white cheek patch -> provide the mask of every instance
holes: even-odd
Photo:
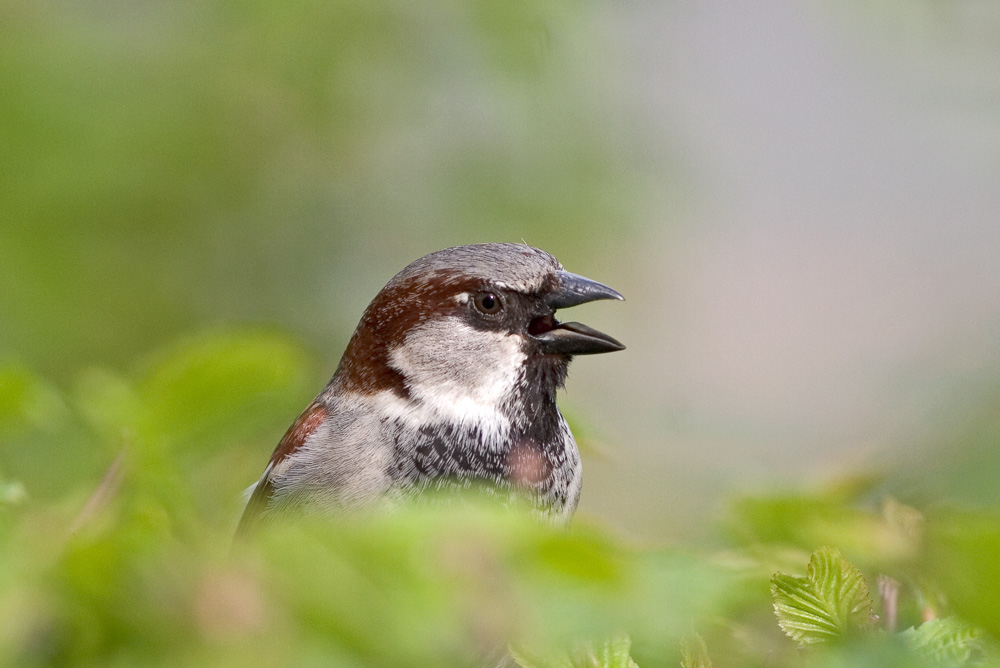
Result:
[[[419,412],[421,422],[473,423],[492,432],[506,432],[509,428],[509,420],[500,409],[515,395],[515,388],[525,360],[520,336],[507,333],[478,330],[455,318],[442,318],[422,324],[408,334],[403,345],[391,351],[390,364],[405,377],[413,402],[400,402],[401,416]]]

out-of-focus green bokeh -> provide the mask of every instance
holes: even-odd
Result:
[[[919,170],[890,180],[892,149],[837,143],[857,126],[883,137],[866,114],[913,94],[905,79],[885,100],[871,89],[960,42],[964,50],[921,76],[988,96],[991,84],[961,68],[968,54],[998,55],[969,1],[951,12],[958,38],[916,39],[933,7],[762,4],[768,36],[713,4],[385,0],[84,3],[67,0],[0,0],[0,665],[381,666],[484,665],[513,643],[522,667],[711,665],[792,666],[997,665],[998,517],[997,398],[991,372],[992,303],[951,297],[988,292],[993,271],[974,272],[994,237],[980,219],[993,201],[976,161],[930,175],[968,174],[968,189],[942,186],[940,200],[968,208],[967,221],[935,198],[909,206],[908,193],[929,191]],[[324,521],[277,527],[247,545],[230,546],[242,494],[289,423],[329,377],[365,305],[392,274],[425,252],[462,243],[521,240],[554,252],[567,267],[620,287],[630,299],[580,316],[626,341],[628,352],[577,362],[562,403],[580,438],[588,465],[582,512],[569,532],[553,531],[491,508],[413,509],[372,522]],[[826,544],[860,569],[874,598],[877,630],[806,652],[780,632],[767,591],[774,572],[804,573],[810,555]],[[945,156],[961,153],[968,134],[990,168],[990,120],[977,99],[958,101],[959,121],[934,136]],[[916,116],[887,147],[924,147]],[[814,72],[834,87],[816,99],[795,96]],[[967,222],[957,256],[935,265],[955,236],[945,223]],[[938,166],[935,160],[903,153],[898,164]],[[884,575],[897,584],[899,605],[881,590]],[[837,102],[861,110],[837,125]],[[791,362],[784,377],[764,362]],[[859,450],[850,438],[885,447]]]
[[[618,233],[627,233],[629,187],[595,101],[605,73],[593,47],[600,36],[592,11],[569,2],[345,2],[117,3],[15,2],[4,1],[0,61],[2,149],[0,347],[57,380],[69,380],[80,365],[126,366],[159,345],[211,323],[269,323],[298,335],[334,362],[362,307],[384,281],[410,259],[440,247],[479,240],[526,240],[573,258],[596,252],[609,219]]]

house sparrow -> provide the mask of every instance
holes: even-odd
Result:
[[[236,534],[245,534],[255,524],[286,508],[325,512],[393,505],[428,490],[480,486],[496,497],[525,496],[536,513],[560,523],[568,521],[577,505],[581,487],[581,459],[571,431],[556,405],[556,390],[563,386],[572,356],[617,351],[625,347],[610,336],[576,322],[560,323],[555,317],[556,310],[600,299],[624,299],[616,290],[565,270],[552,255],[526,245],[495,243],[447,248],[414,261],[390,280],[366,309],[330,382],[287,430],[250,495]]]

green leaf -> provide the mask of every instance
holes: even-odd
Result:
[[[693,632],[685,635],[681,640],[681,668],[714,668],[707,651],[706,645],[703,639],[699,634]]]
[[[564,652],[537,654],[523,648],[511,649],[510,653],[520,668],[639,668],[630,656],[631,640],[627,634],[619,633],[609,640],[596,647],[589,643],[580,645],[571,655]]]
[[[17,433],[27,427],[33,427],[49,432],[67,421],[70,413],[62,397],[56,389],[27,368],[19,365],[3,364],[0,368],[0,434],[5,436],[11,433]]]
[[[983,643],[984,631],[952,616],[926,622],[915,628],[910,628],[900,634],[909,647],[944,666],[955,667],[963,666],[973,658],[982,654],[984,650]]]
[[[510,648],[510,654],[519,668],[575,668],[567,655],[561,654],[546,656],[534,653],[525,648]]]
[[[601,668],[638,668],[637,664],[630,657],[631,641],[629,636],[623,633],[619,633],[599,647],[596,651],[592,651],[589,658],[594,658],[597,662],[591,661],[577,664],[578,668],[597,666]]]
[[[149,410],[147,429],[154,433],[172,437],[175,444],[192,444],[199,447],[225,439],[234,443],[268,424],[267,417],[278,414],[285,415],[299,407],[314,388],[307,387],[307,360],[302,350],[286,337],[262,331],[231,331],[205,333],[180,342],[160,352],[148,375],[138,386],[139,397]]]
[[[812,554],[805,577],[780,573],[774,575],[771,582],[772,600],[779,624],[785,633],[803,645],[827,641],[841,637],[854,628],[865,628],[871,625],[872,604],[868,588],[860,571],[842,557],[838,550],[824,546]]]
[[[1000,589],[1000,528],[1000,514],[994,508],[971,511],[947,510],[939,509],[928,518],[927,555],[927,577],[939,585],[947,596],[949,607],[962,617],[973,621],[993,637],[1000,637],[1000,608],[997,604],[997,593]]]

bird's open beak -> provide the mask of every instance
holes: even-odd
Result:
[[[552,317],[533,324],[532,336],[542,344],[542,351],[546,354],[560,354],[571,355],[594,354],[623,350],[625,346],[615,339],[599,331],[577,322],[560,323]],[[608,299],[625,300],[622,295],[610,287],[579,275],[564,271],[557,273],[558,284],[545,298],[545,302],[554,310],[570,307],[597,300]]]

